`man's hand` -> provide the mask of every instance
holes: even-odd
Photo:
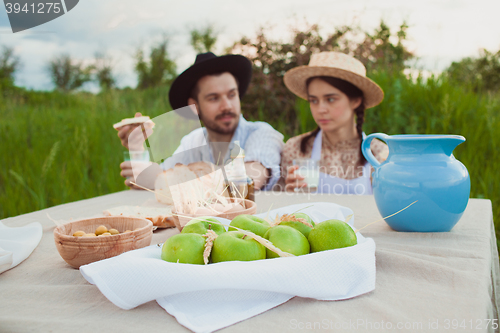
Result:
[[[148,122],[144,124],[135,124],[125,125],[117,128],[118,133],[117,134],[121,141],[122,145],[126,148],[130,150],[135,151],[143,150],[143,144],[145,140],[145,136],[142,131],[134,131],[138,126],[144,125],[145,132],[147,138],[152,132],[151,122]],[[135,117],[140,117],[143,115],[139,112],[135,113]]]
[[[131,162],[129,161],[125,161],[120,164],[121,171],[120,174],[122,177],[126,178],[125,182],[124,182],[126,186],[130,187],[129,188],[138,190],[142,188],[140,188],[132,184],[131,185],[131,181],[135,181]]]
[[[142,186],[143,187],[154,190],[154,185],[156,178],[162,171],[161,167],[156,163],[152,163],[148,167],[141,171],[140,170],[141,163],[148,163],[146,162],[137,162],[125,161],[120,164],[121,171],[120,175],[126,179],[124,184],[132,189],[140,190]],[[140,168],[135,173],[140,175],[138,175],[137,179],[134,179],[133,167],[136,168]],[[130,183],[133,182],[141,186],[141,187],[136,186]]]

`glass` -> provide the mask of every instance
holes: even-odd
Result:
[[[296,189],[296,191],[304,190],[308,192],[316,192],[319,182],[319,161],[310,159],[299,159],[297,160],[293,160],[293,165],[299,166],[295,173],[305,178],[303,180],[308,186],[304,189]]]
[[[130,161],[132,170],[134,177],[132,178],[137,179],[138,175],[148,167],[151,165],[149,151],[147,150],[142,150],[140,151],[124,151],[123,153],[124,157],[124,161]],[[132,177],[127,177],[128,180]]]
[[[148,161],[150,160],[149,153],[147,150],[144,150],[140,151],[124,151],[123,153],[124,161],[142,161],[140,162]]]
[[[227,194],[229,197],[240,198],[242,197],[251,201],[255,201],[255,195],[254,184],[253,180],[248,176],[245,180],[241,181],[233,181],[229,180],[225,185],[229,188]]]

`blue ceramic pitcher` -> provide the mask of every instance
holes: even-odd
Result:
[[[372,177],[373,194],[380,213],[385,217],[395,213],[415,201],[417,202],[402,212],[392,217],[385,219],[389,226],[397,231],[426,232],[437,232],[450,231],[461,217],[467,205],[470,192],[470,180],[468,172],[465,166],[453,156],[452,152],[459,144],[465,141],[464,137],[456,135],[397,135],[391,136],[381,133],[374,133],[366,137],[362,144],[362,151],[366,159],[375,168]],[[379,163],[372,154],[370,144],[375,137],[387,143],[389,150],[389,155],[385,162]]]

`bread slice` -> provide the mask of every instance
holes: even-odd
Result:
[[[210,163],[208,163],[200,161],[201,162],[195,162],[187,165],[187,166],[191,171],[195,173],[197,177],[202,177],[211,173],[215,171],[215,166]]]
[[[159,228],[168,228],[175,227],[174,218],[173,220],[172,212],[170,207],[160,208],[155,207],[135,206],[127,206],[126,205],[122,206],[114,207],[104,211],[103,214],[106,216],[116,216],[135,217],[144,218],[150,220],[153,224],[155,226]]]
[[[139,124],[144,123],[151,120],[149,116],[142,116],[140,117],[136,117],[123,119],[123,120],[113,125],[114,128],[116,129],[123,126],[131,124]]]
[[[157,201],[169,205],[175,205],[174,198],[181,202],[185,196],[190,196],[193,190],[199,193],[207,193],[211,190],[221,194],[224,188],[224,182],[223,175],[220,169],[216,170],[215,166],[205,162],[197,162],[186,165],[178,164],[173,168],[166,170],[159,174],[155,181],[155,196]]]
[[[187,166],[178,164],[174,168],[164,171],[158,175],[155,181],[155,196],[158,202],[168,205],[174,205],[174,197],[177,198],[188,193],[183,193],[183,188],[187,187],[187,182],[197,182],[197,175],[188,168]]]

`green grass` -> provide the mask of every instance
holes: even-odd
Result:
[[[60,204],[97,196],[126,189],[119,174],[124,149],[111,125],[138,112],[154,117],[171,110],[168,100],[168,87],[143,91],[127,90],[109,92],[97,95],[83,93],[65,94],[54,92],[34,92],[17,89],[0,92],[0,153],[1,158],[0,179],[0,219],[6,218]],[[421,134],[461,134],[468,140],[456,148],[453,154],[468,168],[471,178],[471,197],[491,199],[493,204],[494,219],[498,235],[500,230],[500,175],[498,171],[500,158],[500,95],[477,95],[465,86],[454,85],[442,78],[434,77],[428,79],[416,78],[412,79],[382,72],[373,74],[372,78],[385,90],[385,98],[382,104],[366,112],[364,129],[366,133],[381,132],[392,134],[416,133]],[[286,139],[297,134],[296,127],[302,132],[314,129],[315,124],[306,101],[297,101],[298,124],[288,124],[284,122],[271,123],[274,127],[284,133]],[[260,120],[266,120],[262,110]]]
[[[81,93],[68,95],[55,92],[27,92],[20,90],[13,94],[5,93],[0,96],[0,117],[0,154],[2,161],[0,171],[0,219],[17,215],[64,203],[97,196],[126,189],[120,174],[119,164],[123,161],[123,148],[112,125],[124,118],[132,116],[137,112],[142,112],[154,117],[171,109],[168,101],[167,88],[160,88],[142,92],[132,90],[124,91],[112,91],[106,94],[96,95]]]

